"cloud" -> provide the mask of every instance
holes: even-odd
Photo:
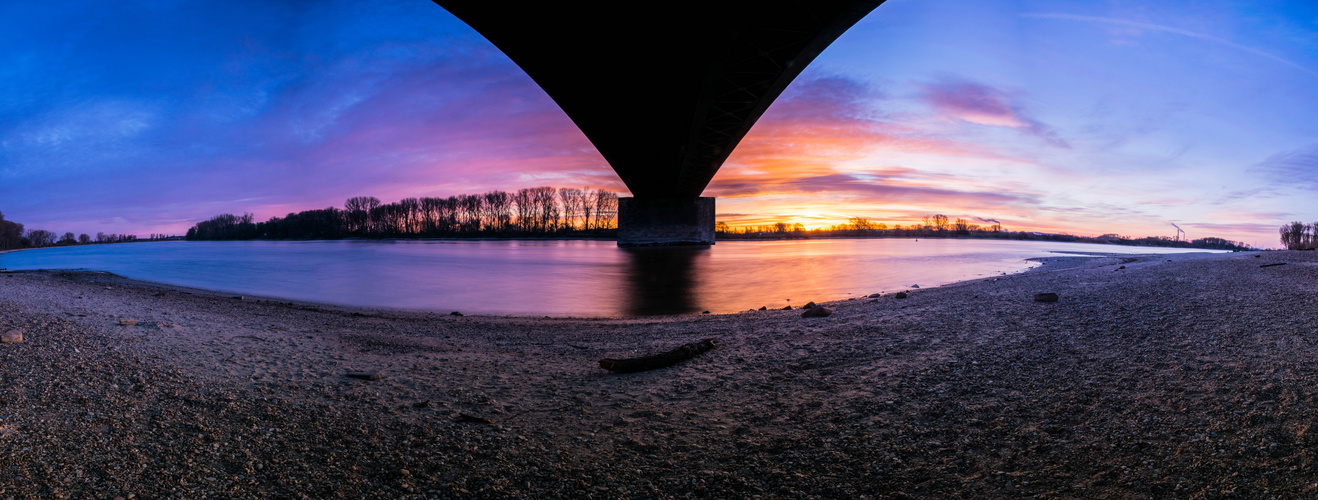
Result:
[[[1020,129],[1057,147],[1070,149],[1069,144],[1059,138],[1055,131],[1038,121],[1023,116],[1018,107],[1008,103],[1009,97],[1006,92],[973,82],[962,80],[949,79],[920,86],[924,101],[943,116],[975,124]]]
[[[262,218],[286,213],[289,207],[320,208],[360,193],[390,199],[546,185],[621,188],[621,183],[584,136],[536,84],[490,44],[459,23],[434,4],[335,4],[310,16],[259,2],[245,17],[220,6],[182,6],[170,12],[141,13],[105,7],[106,23],[89,22],[49,36],[127,41],[74,54],[83,64],[69,64],[58,74],[19,75],[14,88],[44,92],[41,100],[0,102],[0,195],[8,215],[35,227],[68,228],[76,231],[177,232],[216,213],[252,211]],[[390,17],[382,28],[366,14],[392,9],[414,10],[403,21]],[[141,31],[142,36],[97,32],[120,19]],[[189,50],[174,50],[158,37],[187,39]],[[177,20],[152,29],[155,14]],[[194,30],[196,36],[173,36],[160,31]],[[201,20],[225,18],[222,30]]]
[[[1318,72],[1305,66],[1262,50],[1236,43],[1226,39],[1210,35],[1164,25],[1112,18],[1055,13],[1023,13],[1021,17],[1044,19],[1064,20],[1103,24],[1145,30],[1169,33],[1214,43],[1249,53],[1278,62],[1312,75],[1318,76]]]
[[[1277,186],[1291,186],[1309,190],[1318,189],[1318,143],[1307,147],[1295,150],[1277,153],[1250,168],[1250,172],[1262,175]]]
[[[1007,105],[1001,92],[978,84],[961,81],[945,81],[923,86],[924,98],[926,102],[941,113],[954,118],[977,124],[1018,128],[1027,126],[1011,106]]]
[[[803,222],[812,226],[835,224],[855,215],[901,224],[931,212],[986,215],[1031,212],[1041,201],[1031,188],[1012,182],[1007,183],[892,163],[876,164],[877,158],[956,165],[953,170],[971,170],[969,165],[1020,166],[1030,162],[998,151],[994,146],[943,137],[940,128],[925,126],[907,116],[893,116],[887,109],[904,109],[904,103],[894,103],[889,95],[855,79],[832,77],[798,80],[755,126],[706,189],[706,195],[719,197],[720,219],[733,224],[762,224],[780,221]]]

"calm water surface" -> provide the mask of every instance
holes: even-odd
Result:
[[[1171,253],[1185,250],[1089,244],[1016,241],[933,239],[838,239],[794,241],[728,241],[706,248],[619,248],[611,241],[454,241],[159,242],[54,248],[0,254],[0,267],[12,270],[72,268],[103,270],[136,279],[236,293],[346,305],[485,314],[577,316],[630,316],[708,311],[718,313],[854,297],[876,292],[935,286],[969,279],[1018,272],[1036,265],[1024,259],[1076,252],[1131,253]]]

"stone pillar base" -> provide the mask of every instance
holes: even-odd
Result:
[[[715,244],[715,199],[711,197],[687,198],[683,199],[620,197],[618,205],[618,246],[711,245]]]

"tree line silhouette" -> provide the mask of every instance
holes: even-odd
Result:
[[[12,221],[5,220],[3,213],[0,213],[0,250],[11,250],[16,249],[103,243],[112,243],[138,241],[137,235],[121,234],[107,234],[99,231],[95,238],[85,233],[76,236],[71,232],[66,232],[61,236],[51,231],[40,229],[25,230],[23,224]],[[171,237],[163,234],[158,235],[152,234],[151,239],[166,239]]]
[[[1291,223],[1281,226],[1279,231],[1282,244],[1289,250],[1313,250],[1318,249],[1318,222],[1311,224],[1305,224],[1302,222],[1296,221]]]
[[[733,228],[723,222],[716,223],[716,238],[729,240],[746,239],[804,239],[814,237],[851,237],[858,238],[881,237],[908,237],[947,238],[951,237],[1079,242],[1144,246],[1195,248],[1230,250],[1243,250],[1251,248],[1244,243],[1213,237],[1185,240],[1165,236],[1134,238],[1111,233],[1095,237],[1078,236],[1062,233],[1048,233],[1004,230],[1000,222],[990,219],[979,219],[987,224],[976,224],[964,218],[951,219],[942,213],[924,217],[921,223],[904,226],[897,224],[892,226],[860,217],[851,217],[847,223],[818,229],[808,230],[800,223],[791,224],[780,222],[774,224]]]
[[[185,238],[189,240],[313,239],[332,239],[348,237],[381,238],[442,237],[574,236],[599,237],[616,236],[617,194],[609,191],[567,188],[535,187],[512,192],[492,191],[482,194],[465,194],[443,198],[437,197],[407,198],[387,204],[374,197],[364,196],[349,198],[342,209],[334,207],[291,213],[284,217],[273,217],[264,222],[256,222],[252,214],[222,214],[198,223],[189,229]]]

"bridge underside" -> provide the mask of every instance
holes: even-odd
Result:
[[[884,0],[758,0],[634,2],[528,2],[515,6],[481,0],[435,0],[438,4],[477,30],[524,70],[558,104],[598,149],[638,200],[696,200],[751,126],[801,71],[836,38],[880,4]],[[620,241],[623,245],[627,226],[653,217],[622,217],[626,209],[620,205]],[[668,204],[630,202],[632,215],[643,207],[664,207]],[[710,216],[707,243],[712,243],[713,221]]]

